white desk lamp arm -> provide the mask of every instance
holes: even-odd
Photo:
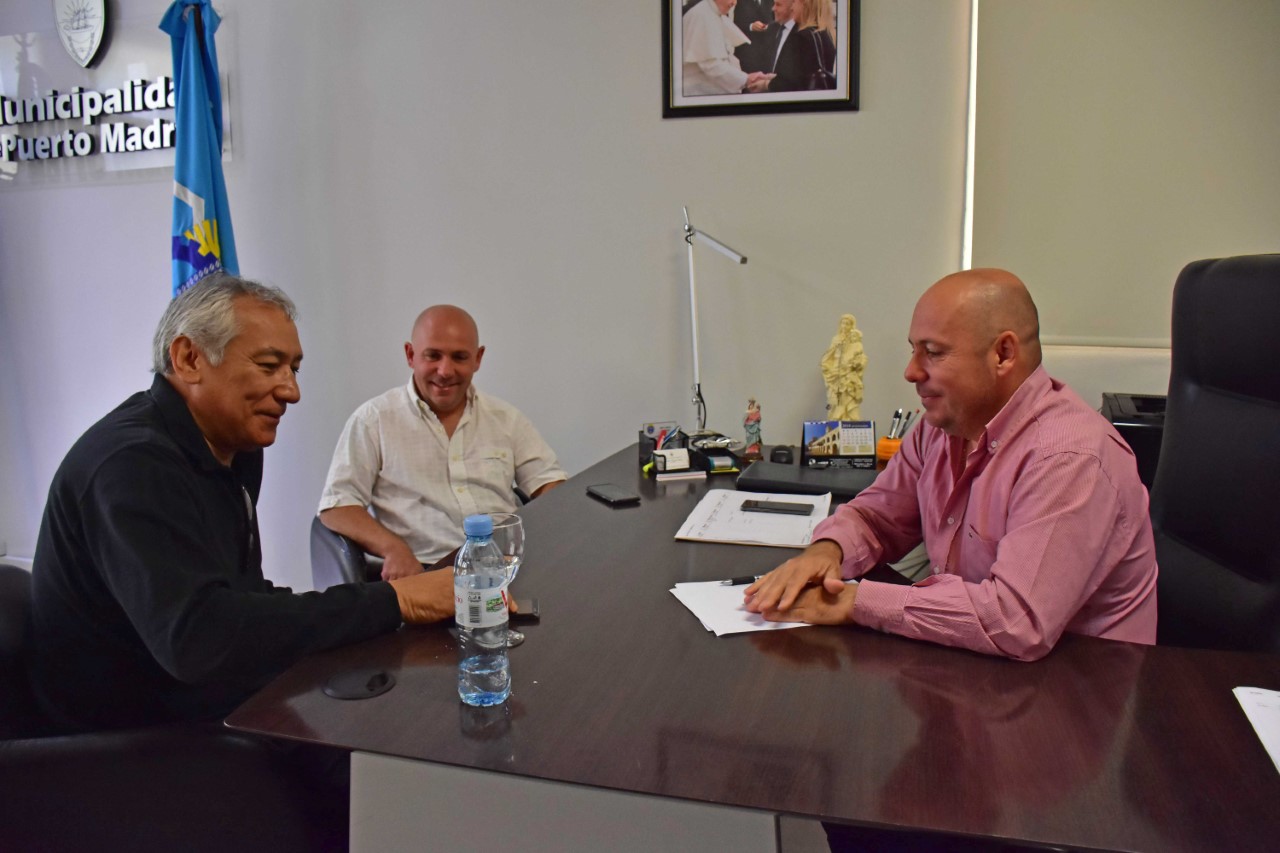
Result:
[[[747,258],[709,235],[699,231],[690,224],[687,207],[683,208],[685,222],[684,227],[689,270],[691,333],[693,360],[693,400],[696,410],[698,432],[705,432],[705,405],[700,388],[700,362],[698,338],[698,322],[695,268],[693,250],[693,239],[697,239],[739,264],[746,264]]]

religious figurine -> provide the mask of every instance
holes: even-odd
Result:
[[[862,343],[862,334],[856,327],[856,318],[851,314],[845,314],[841,317],[838,331],[820,362],[821,373],[827,390],[827,418],[833,420],[861,420],[860,407],[864,392],[863,375],[868,361]]]
[[[745,433],[745,447],[743,453],[744,458],[750,460],[758,459],[762,456],[761,449],[762,440],[761,433],[761,410],[754,397],[748,399],[747,410],[743,422]]]

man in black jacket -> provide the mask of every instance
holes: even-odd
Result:
[[[773,9],[775,20],[759,37],[766,51],[766,61],[761,70],[774,75],[768,85],[767,92],[799,91],[807,88],[806,56],[813,51],[812,45],[799,35],[795,15],[799,4],[793,0],[774,0]]]
[[[435,621],[452,613],[452,573],[446,569],[386,583],[341,586],[299,595],[264,579],[255,509],[262,477],[263,448],[272,444],[286,407],[301,398],[296,375],[302,359],[293,303],[281,291],[231,276],[217,274],[188,289],[171,302],[159,324],[153,344],[154,382],[94,425],[74,444],[52,481],[33,565],[32,682],[48,713],[70,730],[92,730],[221,718],[277,674],[306,654],[395,630],[403,622]]]
[[[766,37],[765,32],[774,17],[772,10],[773,0],[738,0],[733,10],[733,19],[736,26],[750,39],[750,43],[739,46],[734,50],[743,71],[750,72],[763,71],[768,72],[772,63],[774,42]]]

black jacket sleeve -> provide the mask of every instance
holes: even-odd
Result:
[[[159,666],[180,682],[195,684],[211,680],[256,685],[306,654],[394,630],[401,621],[395,594],[388,584],[346,585],[299,595],[264,580],[244,491],[229,469],[221,476],[196,470],[169,448],[140,445],[112,454],[95,472],[80,500],[86,547],[118,606]]]

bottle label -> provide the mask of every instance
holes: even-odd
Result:
[[[470,629],[495,627],[508,623],[508,610],[502,589],[466,589],[455,587],[455,618],[459,626]]]

